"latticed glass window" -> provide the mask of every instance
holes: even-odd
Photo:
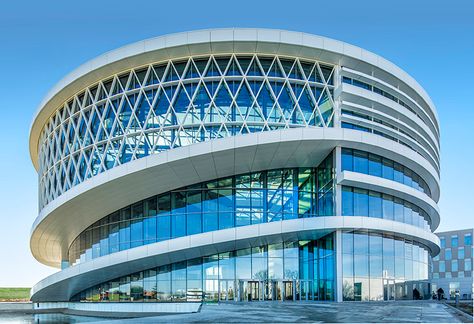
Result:
[[[334,66],[286,56],[238,55],[193,57],[186,60],[170,61],[144,66],[111,76],[81,91],[65,102],[52,117],[43,131],[39,147],[40,157],[40,208],[72,187],[98,174],[121,164],[169,149],[217,138],[295,127],[331,127],[334,115],[333,82]]]

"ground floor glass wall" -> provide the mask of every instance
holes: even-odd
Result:
[[[370,232],[355,231],[342,233],[342,262],[343,284],[342,288],[343,300],[352,301],[414,299],[427,299],[431,297],[428,279],[429,253],[427,249],[410,241]]]
[[[180,302],[205,301],[210,302],[236,300],[335,300],[335,262],[334,233],[317,240],[284,242],[259,246],[197,258],[154,268],[118,278],[86,290],[74,297],[73,300],[96,302]]]

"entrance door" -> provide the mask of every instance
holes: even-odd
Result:
[[[294,282],[292,281],[283,281],[283,299],[286,300],[294,300]]]
[[[256,301],[260,300],[261,296],[261,291],[260,282],[258,281],[250,281],[248,282],[249,292],[249,301]]]
[[[384,300],[387,301],[391,300],[395,300],[395,280],[393,279],[383,279],[384,293]]]

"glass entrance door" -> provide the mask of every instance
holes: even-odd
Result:
[[[387,301],[391,300],[395,300],[395,280],[393,279],[383,279],[384,293],[384,300]]]
[[[249,281],[248,284],[249,291],[249,295],[248,300],[251,301],[257,301],[261,299],[261,289],[260,282],[258,281]]]
[[[294,282],[292,281],[283,281],[283,299],[286,300],[294,300],[295,297],[294,292],[294,287],[295,289]]]

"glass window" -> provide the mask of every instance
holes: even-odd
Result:
[[[353,216],[354,214],[354,210],[353,193],[351,188],[349,187],[343,187],[342,190],[342,215],[345,216]]]
[[[121,218],[119,234],[120,247],[120,251],[125,250],[130,248],[130,208],[126,208],[121,211]]]
[[[143,245],[143,203],[139,203],[132,206],[131,225],[131,245],[132,249],[134,247]]]
[[[394,197],[394,220],[400,222],[404,222],[404,209],[403,200]]]
[[[343,232],[342,235],[342,249],[343,253],[350,254],[352,254],[354,251],[354,245],[353,241],[354,237],[352,232]]]
[[[445,261],[439,261],[439,272],[446,272]]]
[[[445,251],[445,260],[451,260],[452,258],[452,253],[451,248],[446,248]]]
[[[383,273],[384,277],[394,277],[395,273],[394,254],[394,241],[393,239],[388,237],[384,237],[383,240]]]
[[[218,201],[219,215],[219,229],[230,228],[234,226],[234,197],[232,193],[232,189],[222,189],[218,191],[219,197]]]
[[[459,247],[458,250],[458,255],[457,259],[463,259],[465,258],[464,247]]]
[[[393,180],[397,182],[402,183],[404,182],[404,179],[403,166],[395,162],[394,163],[394,176]]]
[[[354,257],[354,276],[357,277],[368,277],[369,275],[369,257],[367,254],[361,255],[355,254]]]
[[[343,264],[343,270],[342,268],[343,276],[346,278],[352,278],[354,274],[353,266],[354,268],[353,255],[351,254],[343,254],[342,258]]]
[[[369,217],[382,218],[383,215],[382,210],[382,198],[381,194],[376,192],[370,191],[369,194]]]
[[[458,270],[458,260],[452,260],[451,263],[451,271],[453,272],[457,272]]]
[[[354,215],[357,216],[368,216],[368,212],[369,208],[368,203],[368,191],[363,189],[355,188],[353,188],[354,194]]]
[[[413,222],[413,213],[410,202],[404,201],[404,222],[407,224],[412,224]]]
[[[130,301],[130,276],[127,276],[120,278],[119,295],[119,300],[122,302],[126,302]]]
[[[223,279],[232,279],[236,278],[235,269],[235,260],[236,260],[233,253],[229,252],[227,253],[223,253],[219,254],[219,258],[220,278]]]
[[[361,173],[368,174],[368,153],[362,151],[354,150],[354,158],[353,156],[354,162],[353,160],[354,166],[354,171],[357,172]]]
[[[236,279],[247,279],[247,280],[252,278],[251,273],[251,249],[244,249],[236,251],[235,263],[236,275]]]
[[[172,238],[180,237],[186,235],[186,193],[180,191],[178,192],[174,192],[171,194],[172,200],[171,199],[172,207],[172,216],[171,220],[172,230]]]
[[[394,218],[394,206],[393,197],[388,195],[383,194],[383,217],[384,219],[393,220]]]
[[[451,237],[451,247],[457,247],[458,245],[458,237],[459,236],[455,235]]]
[[[350,149],[342,148],[342,171],[347,170],[349,171],[353,171],[353,159],[352,150]]]
[[[369,154],[369,175],[380,177],[382,176],[382,159],[380,156],[372,154]]]
[[[131,280],[130,289],[130,301],[135,301],[139,302],[143,301],[143,272],[139,272],[130,276]]]
[[[467,271],[472,271],[472,259],[468,258],[470,259],[465,259],[464,262],[464,270]]]
[[[218,191],[216,190],[205,190],[203,193],[204,197],[203,204],[203,231],[206,232],[218,230],[218,203],[217,205]]]
[[[382,255],[380,254],[370,254],[369,257],[370,277],[373,278],[382,278],[383,274],[383,268]]]
[[[441,248],[445,248],[445,238],[444,237],[440,237],[440,246]]]
[[[170,197],[169,193],[158,197],[159,213],[157,219],[157,241],[168,240],[171,236],[171,219],[170,212],[171,206]]]
[[[366,234],[368,233],[354,233],[354,254],[368,254],[369,252],[369,235]]]
[[[394,178],[394,172],[393,161],[383,158],[382,165],[382,177],[386,179],[393,180]]]
[[[197,234],[202,232],[201,202],[201,189],[192,189],[187,192],[187,235]]]
[[[470,233],[466,234],[464,236],[464,245],[472,245],[472,234]]]

